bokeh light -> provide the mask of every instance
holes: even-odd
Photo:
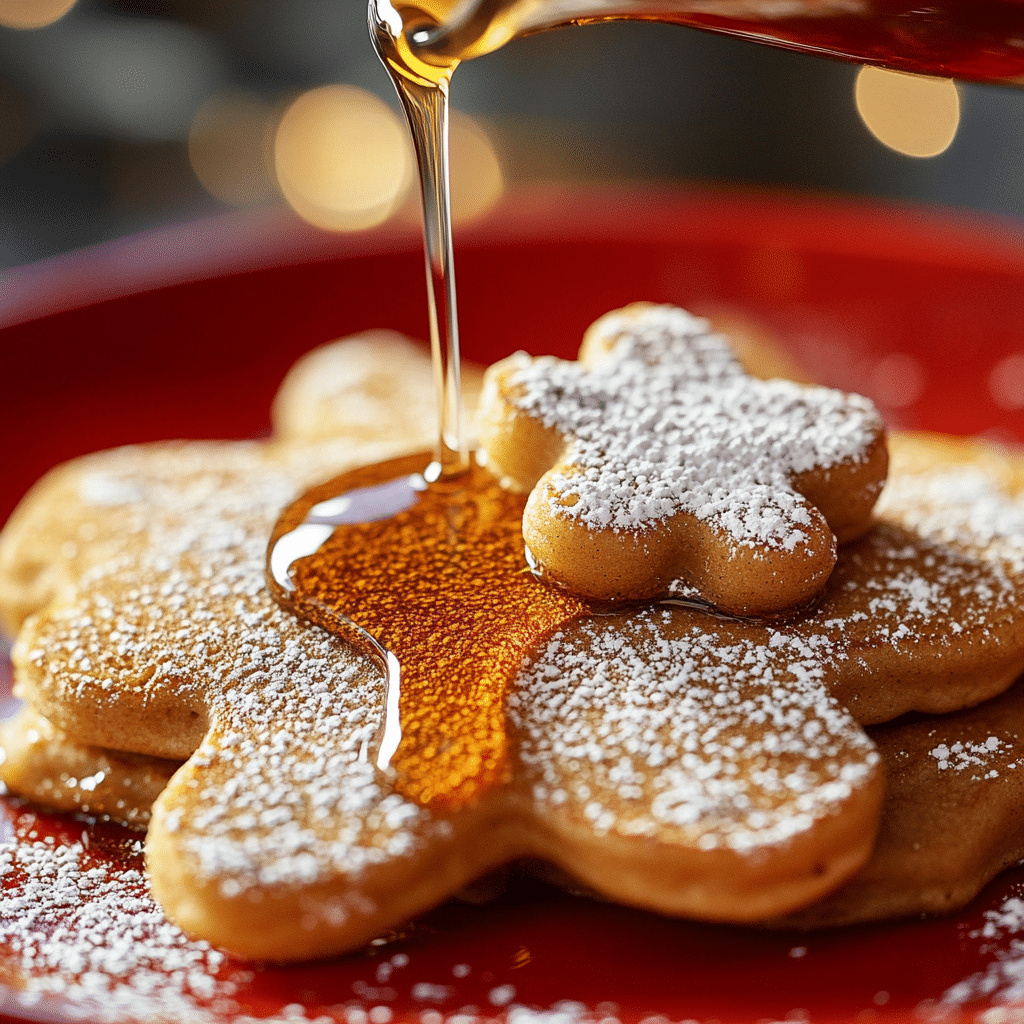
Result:
[[[195,175],[211,195],[228,205],[242,207],[266,203],[278,195],[273,173],[271,128],[274,111],[271,105],[251,92],[231,88],[215,94],[202,105],[193,119],[188,140],[189,159]]]
[[[898,73],[872,67],[863,67],[858,75],[855,87],[856,106],[864,124],[882,144],[904,155],[923,158],[937,156],[949,147],[956,135],[960,120],[959,94],[955,83],[950,80]]]
[[[482,216],[498,202],[505,190],[505,179],[501,161],[492,138],[480,123],[468,115],[455,111],[451,116],[450,132],[451,189],[452,193],[452,221],[456,224],[466,223]]]
[[[0,26],[18,29],[36,29],[52,24],[66,14],[74,5],[77,0],[0,0]]]
[[[404,123],[385,103],[367,91],[346,84],[318,87],[299,96],[287,109],[279,122],[274,141],[274,162],[279,187],[294,210],[311,224],[331,230],[352,231],[367,229],[383,222],[401,205],[409,190],[413,177],[412,149]]]
[[[989,387],[994,401],[1001,408],[1008,410],[1024,409],[1024,350],[1010,355],[999,361],[992,369],[989,379]]]
[[[470,115],[454,109],[450,111],[449,138],[452,224],[464,225],[483,216],[496,205],[506,191],[506,174],[492,130]],[[420,191],[418,185],[410,193],[401,213],[402,219],[410,223],[420,223],[421,215]]]
[[[908,354],[895,352],[881,358],[871,372],[869,392],[877,404],[889,409],[903,409],[915,404],[924,393],[926,385],[925,369],[920,360]]]

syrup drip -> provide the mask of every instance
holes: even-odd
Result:
[[[393,8],[388,0],[369,0],[369,29],[377,53],[391,76],[407,116],[414,143],[421,186],[429,327],[439,419],[435,450],[436,476],[454,476],[468,469],[468,461],[462,437],[460,402],[461,388],[459,338],[452,238],[448,139],[449,113],[449,82],[458,60],[435,65],[420,59],[409,45],[410,33],[437,25],[419,8]]]
[[[509,737],[504,714],[505,697],[523,662],[550,633],[592,612],[585,600],[537,581],[527,566],[520,524],[526,497],[503,490],[490,474],[473,463],[461,476],[428,482],[423,472],[431,456],[421,454],[353,471],[308,492],[284,512],[271,539],[267,575],[274,596],[287,608],[373,654],[384,671],[388,687],[385,719],[371,756],[401,794],[431,808],[454,808],[508,778]]]

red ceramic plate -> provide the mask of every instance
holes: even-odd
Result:
[[[1022,869],[1002,875],[970,908],[949,918],[800,934],[693,925],[567,895],[517,878],[488,903],[451,902],[356,955],[287,969],[233,962],[167,935],[140,882],[136,837],[119,829],[40,813],[9,799],[1,803],[0,1010],[24,1019],[232,1020],[244,1017],[382,1024],[398,1021],[438,1024],[443,1018],[575,1021],[870,1021],[975,1019],[994,1024],[1024,1016],[1024,914]],[[633,300],[667,301],[744,318],[777,337],[820,379],[867,392],[897,424],[1024,441],[1024,236],[1016,228],[911,211],[763,197],[619,190],[525,195],[457,239],[464,350],[485,363],[519,348],[571,355],[585,326],[601,312]],[[289,363],[313,345],[364,328],[386,325],[422,337],[426,326],[419,237],[399,231],[352,238],[323,235],[276,214],[182,226],[10,273],[0,287],[0,435],[4,440],[0,520],[35,478],[53,463],[97,447],[168,437],[251,436],[267,430],[270,397]]]

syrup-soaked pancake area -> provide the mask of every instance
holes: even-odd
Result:
[[[439,807],[462,804],[509,777],[505,706],[509,689],[522,664],[548,633],[590,610],[582,600],[566,592],[539,584],[527,570],[521,526],[524,498],[502,488],[492,475],[476,466],[455,478],[427,483],[422,475],[432,458],[424,453],[349,473],[307,493],[284,513],[270,542],[270,583],[279,601],[329,631],[351,636],[359,644],[348,623],[360,627],[396,659],[384,663],[401,739],[396,753],[387,752],[379,767],[396,773],[395,790],[420,803]],[[319,527],[329,535],[315,551],[294,561],[287,554],[290,540],[302,542],[306,531]],[[275,572],[272,563],[284,552],[288,563]]]

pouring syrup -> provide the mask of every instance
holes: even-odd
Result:
[[[415,0],[368,0],[370,38],[393,81],[407,114],[417,156],[423,200],[429,314],[439,413],[437,459],[441,473],[458,472],[466,467],[458,410],[459,346],[450,208],[448,153],[449,90],[453,73],[461,62],[492,52],[517,37],[559,27],[617,20],[657,21],[682,25],[794,50],[906,72],[1006,84],[1024,84],[1024,0],[934,0],[926,5],[907,0]]]

